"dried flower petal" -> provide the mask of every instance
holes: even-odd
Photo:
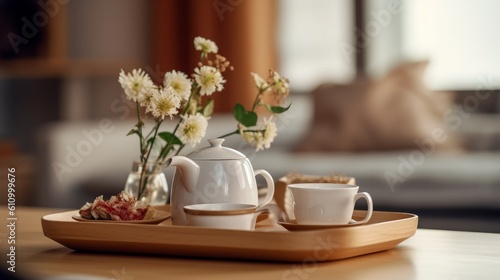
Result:
[[[276,71],[270,70],[269,79],[268,77],[268,82],[271,86],[273,94],[278,104],[283,104],[286,98],[289,94],[289,83],[287,79],[280,76]]]
[[[116,196],[112,196],[108,201],[104,200],[102,195],[97,197],[92,204],[88,202],[80,209],[79,213],[81,217],[89,219],[108,220],[138,220],[149,219],[153,217],[155,210],[149,205],[141,208],[137,206],[135,197],[127,192],[123,191]]]

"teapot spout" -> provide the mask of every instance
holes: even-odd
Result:
[[[193,192],[197,184],[199,175],[199,166],[195,162],[188,158],[183,156],[173,156],[166,161],[166,166],[173,166],[177,167],[177,171],[179,171],[184,185],[187,192]]]

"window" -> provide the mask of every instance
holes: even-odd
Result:
[[[355,54],[347,55],[340,46],[354,46],[354,21],[353,16],[354,2],[350,0],[318,0],[314,1],[300,0],[280,0],[279,5],[278,34],[278,45],[280,56],[280,73],[291,80],[292,90],[299,91],[311,90],[321,82],[348,82],[355,76]]]
[[[428,83],[432,88],[447,89],[461,89],[474,90],[480,80],[488,80],[491,86],[500,87],[500,37],[498,33],[500,22],[498,15],[500,8],[500,1],[492,0],[480,0],[476,1],[464,0],[446,0],[436,1],[424,0],[409,2],[405,19],[405,26],[403,34],[403,54],[409,58],[428,57],[431,62],[427,73]]]
[[[398,0],[378,0],[374,1],[366,1],[365,21],[379,21],[381,28],[374,38],[367,52],[367,64],[368,72],[373,75],[381,75],[397,63],[412,60],[429,60],[429,66],[426,73],[426,82],[430,88],[438,90],[474,90],[483,83],[484,89],[498,88],[500,84],[500,37],[498,33],[500,22],[498,15],[500,8],[500,1],[490,0],[447,0],[433,1],[429,0],[407,1],[400,1],[402,5],[401,13],[391,14],[389,19],[380,16],[387,5]]]

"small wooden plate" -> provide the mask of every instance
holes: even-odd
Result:
[[[171,216],[169,212],[157,210],[154,217],[150,219],[144,220],[105,220],[91,219],[87,219],[82,217],[78,214],[72,215],[72,218],[77,221],[86,222],[108,223],[115,223],[136,224],[158,224],[166,220]]]

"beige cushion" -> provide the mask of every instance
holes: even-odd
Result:
[[[407,149],[418,148],[416,142],[431,141],[435,144],[436,150],[460,150],[459,142],[447,126],[444,114],[452,105],[453,97],[451,93],[431,91],[424,86],[423,75],[427,62],[416,62],[402,65],[396,68],[384,77],[378,80],[359,79],[348,85],[323,84],[312,92],[314,103],[314,112],[313,123],[308,133],[295,150],[303,152],[320,151],[366,151],[396,149]],[[437,129],[443,132],[438,141],[432,140],[433,132]],[[446,141],[440,141],[445,137]]]

